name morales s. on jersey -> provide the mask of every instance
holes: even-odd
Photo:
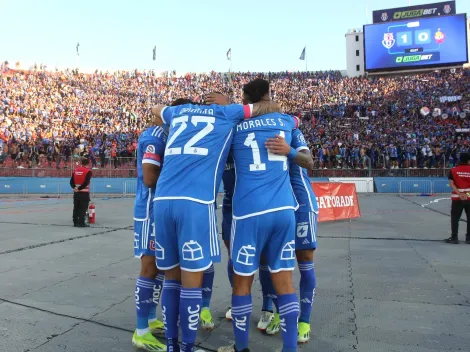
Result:
[[[154,200],[175,199],[184,199],[205,204],[214,203],[233,136],[233,127],[245,118],[251,117],[253,106],[234,104],[226,106],[212,105],[198,105],[186,104],[178,106],[164,108],[161,113],[164,124],[171,126],[165,151],[165,165],[160,175]]]
[[[290,182],[288,161],[286,156],[277,155],[269,153],[265,146],[267,139],[279,135],[283,136],[289,145],[291,142],[292,130],[297,127],[297,120],[291,116],[278,113],[271,113],[238,123],[232,145],[232,152],[235,163],[236,180],[233,198],[233,219],[241,219],[285,209],[297,209],[298,205],[295,198]]]
[[[165,147],[167,139],[166,134],[162,128],[157,126],[153,126],[143,131],[138,139],[137,154],[137,171],[138,175],[137,180],[136,196],[134,204],[134,220],[146,220],[153,217],[152,200],[155,193],[155,188],[147,188],[143,182],[143,177],[142,164],[149,163],[161,167],[163,160]]]
[[[318,213],[318,204],[307,173],[307,170],[299,166],[292,161],[290,164],[290,174],[291,184],[296,198],[299,205],[297,212],[313,212]],[[299,129],[292,132],[292,137],[291,146],[298,151],[305,150],[309,150],[308,146],[302,133]]]

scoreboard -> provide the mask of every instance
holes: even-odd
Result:
[[[369,25],[364,25],[364,48],[365,70],[369,72],[387,71],[458,65],[468,63],[466,14],[459,15],[431,17]]]

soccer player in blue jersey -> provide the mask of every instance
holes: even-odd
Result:
[[[290,142],[292,133],[296,126],[297,120],[288,115],[276,113],[261,116],[255,119],[238,124],[232,145],[232,152],[235,164],[236,180],[233,202],[233,216],[231,240],[231,256],[234,271],[231,315],[235,337],[235,344],[219,348],[218,352],[248,352],[249,322],[252,309],[251,288],[255,272],[257,272],[262,255],[265,259],[277,294],[283,327],[283,352],[297,351],[297,321],[299,310],[299,305],[292,282],[292,271],[295,265],[295,219],[294,212],[298,206],[291,188],[289,174],[288,157],[268,152],[265,143],[268,139],[277,135],[281,136]],[[258,79],[244,86],[244,94],[252,99],[269,98],[269,82]],[[297,153],[293,147],[289,157],[294,158]]]
[[[152,109],[156,124],[170,126],[170,131],[165,151],[165,166],[161,172],[154,199],[154,209],[156,228],[156,248],[155,252],[158,268],[165,271],[165,281],[162,296],[162,310],[168,351],[180,352],[178,341],[178,317],[180,321],[182,336],[181,351],[193,352],[202,302],[202,290],[203,272],[220,259],[220,249],[217,236],[217,227],[215,215],[215,199],[236,124],[246,118],[280,110],[279,105],[271,102],[261,102],[256,104],[219,106],[211,103],[227,102],[225,98],[217,94],[211,94],[207,100],[211,105],[188,104],[175,107],[157,106]]]
[[[316,240],[318,216],[318,206],[317,201],[309,180],[306,168],[299,166],[294,163],[290,163],[290,178],[292,187],[296,198],[299,203],[299,208],[295,211],[296,225],[296,235],[295,242],[296,256],[301,276],[300,283],[300,314],[298,328],[298,343],[305,343],[309,341],[310,337],[310,318],[315,294],[316,282],[316,278],[314,268],[314,252],[317,247],[317,240]],[[294,130],[290,147],[286,142],[280,138],[270,139],[267,144],[269,150],[276,154],[286,155],[292,147],[299,153],[310,155],[310,151],[303,135],[300,130]],[[272,335],[278,332],[281,328],[281,321],[278,312],[266,330],[266,333]],[[264,280],[260,280],[262,285],[263,292],[263,296],[273,296],[270,293],[272,285]]]
[[[162,322],[156,319],[156,310],[164,278],[163,274],[158,272],[155,259],[155,239],[153,205],[153,198],[163,159],[167,135],[161,127],[153,126],[143,131],[138,140],[137,155],[137,169],[138,173],[136,195],[134,206],[134,255],[141,259],[141,266],[140,275],[136,283],[135,296],[137,320],[137,328],[133,335],[132,342],[136,347],[151,351],[166,351],[166,346],[158,341],[151,333],[163,332],[164,327]]]

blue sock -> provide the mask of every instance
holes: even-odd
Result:
[[[182,338],[181,351],[188,352],[192,352],[197,336],[197,332],[199,324],[199,318],[202,302],[202,292],[201,288],[181,288],[180,307],[180,324],[182,332]]]
[[[314,300],[316,284],[316,280],[314,268],[314,262],[313,261],[309,262],[298,262],[301,276],[300,283],[300,313],[299,322],[309,323],[313,304]]]
[[[151,304],[149,313],[148,318],[149,321],[153,321],[156,320],[156,310],[160,299],[163,286],[164,276],[165,275],[160,274],[159,273],[154,281],[154,284],[153,299]]]
[[[212,294],[213,283],[215,274],[213,265],[211,265],[211,267],[206,270],[203,275],[202,288],[202,308],[209,308]]]
[[[153,297],[154,284],[154,280],[143,277],[139,277],[136,282],[135,295],[136,308],[137,324],[137,332],[139,336],[144,334],[149,331],[148,318],[151,305]]]
[[[271,274],[269,271],[268,266],[260,265],[259,270],[259,277],[262,290],[263,298],[262,312],[263,311],[268,311],[272,312],[273,310],[273,301],[270,294],[275,290],[270,288],[271,285],[272,287]]]
[[[232,321],[235,338],[235,346],[237,351],[241,351],[246,348],[248,348],[249,332],[249,326],[250,318],[252,311],[252,295],[240,296],[232,295]]]
[[[297,352],[298,323],[299,309],[299,304],[297,299],[297,295],[294,293],[292,294],[278,295],[279,312],[281,321],[281,325],[283,344],[283,352]]]
[[[162,308],[162,315],[165,328],[165,336],[167,340],[167,352],[179,352],[180,350],[178,343],[178,322],[180,303],[181,282],[174,280],[164,280],[161,302]]]
[[[233,267],[233,263],[231,258],[229,258],[227,264],[227,273],[230,283],[231,287],[233,287],[233,273],[234,275]]]

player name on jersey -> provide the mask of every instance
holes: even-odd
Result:
[[[237,132],[254,128],[267,127],[275,127],[279,126],[282,127],[286,125],[282,121],[282,119],[278,118],[279,119],[271,118],[262,118],[258,117],[258,118],[240,123],[237,126]]]

